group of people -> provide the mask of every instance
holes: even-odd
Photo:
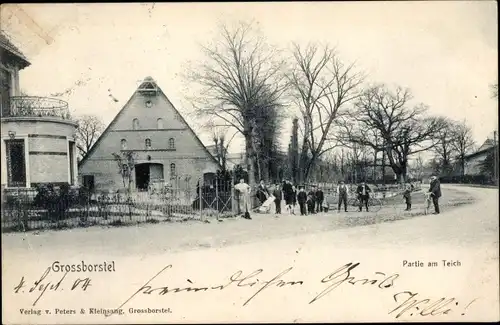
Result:
[[[285,201],[287,212],[291,214],[295,214],[295,208],[298,203],[301,215],[305,215],[328,211],[328,204],[325,204],[325,196],[323,190],[318,186],[313,186],[308,193],[303,185],[298,188],[287,180],[273,185],[269,190],[262,179],[256,191],[256,196],[260,203],[261,212],[269,212],[273,203],[275,206],[275,211],[277,215],[281,214],[282,201]],[[363,205],[368,212],[369,210],[369,201],[372,190],[365,182],[361,182],[357,187],[355,193],[358,199],[360,213],[363,209]],[[439,200],[441,193],[439,181],[436,176],[432,176],[429,190],[435,210],[435,214],[439,214]],[[340,212],[342,205],[347,213],[347,202],[350,191],[348,186],[342,180],[337,187],[338,201],[337,211]],[[245,217],[249,218],[249,211],[252,209],[249,207],[251,187],[242,180],[235,187],[239,192],[244,194],[243,198]],[[414,185],[408,185],[402,194],[406,204],[406,211],[411,211],[411,194],[414,190]]]
[[[260,181],[256,195],[261,205],[265,210],[269,211],[271,203],[275,204],[276,214],[281,214],[281,209],[282,201],[285,201],[287,211],[291,214],[295,214],[295,208],[298,204],[300,208],[300,214],[303,215],[312,214],[324,211],[324,194],[320,187],[314,185],[308,193],[302,185],[298,188],[286,179],[283,183],[276,183],[271,190],[268,189],[263,180]]]

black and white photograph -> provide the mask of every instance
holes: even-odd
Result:
[[[193,2],[4,4],[0,5],[0,32],[2,324],[69,324],[387,322],[496,322],[500,321],[498,172],[498,30],[497,1]]]

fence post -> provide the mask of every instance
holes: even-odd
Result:
[[[199,187],[199,191],[198,196],[199,194],[199,199],[200,219],[203,221],[202,206],[202,180],[203,179],[199,178],[199,183],[198,181]]]
[[[233,179],[231,178],[230,186],[231,204],[231,210],[234,215],[238,214],[237,213],[235,192],[234,189]]]
[[[215,188],[216,204],[217,213],[216,217],[218,221],[219,218],[219,199],[218,184],[218,179],[216,176],[215,181]]]

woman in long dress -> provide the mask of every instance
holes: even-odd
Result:
[[[236,185],[235,184],[235,189],[239,191],[240,195],[240,199],[239,202],[240,206],[240,210],[243,214],[245,217],[250,218],[249,212],[251,209],[250,203],[250,199],[251,187],[246,183],[245,183],[244,179],[240,179],[240,183]]]

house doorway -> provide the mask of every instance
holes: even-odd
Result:
[[[140,164],[136,164],[135,167],[136,186],[138,190],[148,190],[149,186],[156,182],[163,180],[163,165],[159,163],[142,163]]]

